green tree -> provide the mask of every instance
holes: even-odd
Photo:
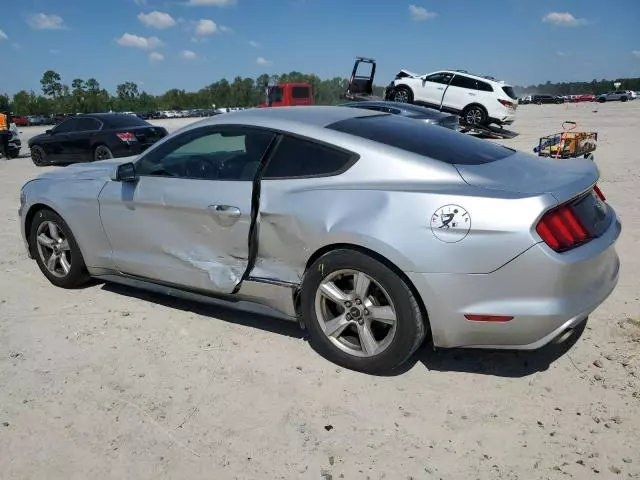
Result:
[[[52,70],[47,70],[43,75],[40,82],[42,86],[42,90],[45,96],[52,98],[56,98],[60,96],[62,92],[61,76],[56,72]]]

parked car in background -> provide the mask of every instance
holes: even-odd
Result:
[[[20,193],[20,230],[28,253],[51,284],[63,288],[77,288],[92,277],[189,299],[243,306],[252,301],[268,312],[303,324],[315,349],[341,366],[370,373],[389,372],[406,362],[429,335],[435,348],[457,347],[535,349],[563,337],[579,325],[612,293],[618,281],[620,263],[614,246],[621,232],[620,221],[596,185],[600,172],[589,160],[559,161],[539,157],[399,115],[334,106],[301,106],[233,112],[190,124],[138,156],[77,165],[49,171],[26,183]]]
[[[103,113],[72,116],[64,120],[53,128],[40,135],[34,137],[29,140],[29,146],[33,163],[37,166],[43,166],[59,163],[63,164],[101,160],[118,157],[124,157],[140,153],[168,134],[166,128],[154,126],[134,115],[115,113]]]
[[[402,69],[385,89],[385,99],[405,103],[414,103],[450,113],[460,115],[464,123],[471,126],[492,124],[505,125],[512,124],[516,117],[517,99],[512,86],[493,78],[470,74],[465,71],[455,70],[444,70],[422,75],[416,74]]]
[[[530,104],[532,100],[532,96],[531,95],[527,95],[518,99],[518,103],[523,105]]]
[[[39,115],[32,115],[27,117],[29,126],[39,126],[44,124],[45,122],[45,118]]]
[[[399,115],[452,129],[459,130],[459,120],[457,115],[445,113],[421,106],[404,103],[387,101],[354,101],[340,104],[340,106],[394,114]]]
[[[637,96],[637,92],[630,90],[629,92],[630,96],[630,100],[634,100],[636,99],[638,95]]]
[[[592,102],[596,100],[596,96],[593,94],[577,94],[579,95],[574,95],[572,99],[572,102],[578,103],[585,102]]]
[[[18,115],[12,115],[12,121],[16,126],[21,127],[27,126],[29,125],[29,121],[27,117],[26,116]]]
[[[616,90],[618,91],[613,91],[602,94],[597,97],[597,102],[604,103],[610,101],[618,101],[625,102],[633,98],[628,90]]]
[[[559,96],[543,94],[538,94],[533,96],[532,94],[531,103],[538,105],[547,104],[559,104],[564,103],[564,99]]]

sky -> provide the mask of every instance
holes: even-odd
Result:
[[[613,4],[592,0],[367,0],[0,0],[0,92],[14,93],[22,89],[40,91],[40,77],[49,68],[61,74],[64,83],[70,84],[74,78],[95,78],[110,91],[125,81],[137,82],[140,89],[157,95],[171,88],[196,90],[220,79],[297,71],[315,74],[322,78],[349,77],[355,56],[373,57],[377,62],[376,84],[386,85],[402,67],[421,74],[450,67],[493,76],[513,85],[526,85],[552,81],[589,81],[595,78],[640,77],[640,0],[618,0]]]

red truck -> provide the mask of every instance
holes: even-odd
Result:
[[[313,93],[311,84],[304,82],[291,82],[289,83],[279,83],[266,86],[266,100],[257,106],[261,108],[268,107],[294,106],[305,105],[313,105]]]

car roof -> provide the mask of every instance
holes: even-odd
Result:
[[[497,84],[501,86],[511,86],[503,81],[490,77],[480,75],[472,74],[466,71],[456,70],[452,70],[444,69],[446,70],[441,70],[437,72],[432,72],[435,73],[445,72],[468,77],[485,82]]]
[[[452,114],[442,112],[429,108],[418,105],[389,101],[356,101],[352,102],[349,102],[339,105],[348,107],[357,108],[361,105],[363,106],[367,105],[393,108],[407,112],[422,115],[427,115],[435,117],[441,117],[452,116]]]
[[[279,122],[286,129],[291,123],[322,128],[339,121],[358,117],[378,115],[389,115],[385,113],[360,109],[345,108],[337,106],[286,106],[284,107],[275,107],[259,108],[229,112],[223,115],[208,118],[196,123],[200,126],[213,125],[224,123],[236,123],[261,125],[267,123],[278,129]]]

